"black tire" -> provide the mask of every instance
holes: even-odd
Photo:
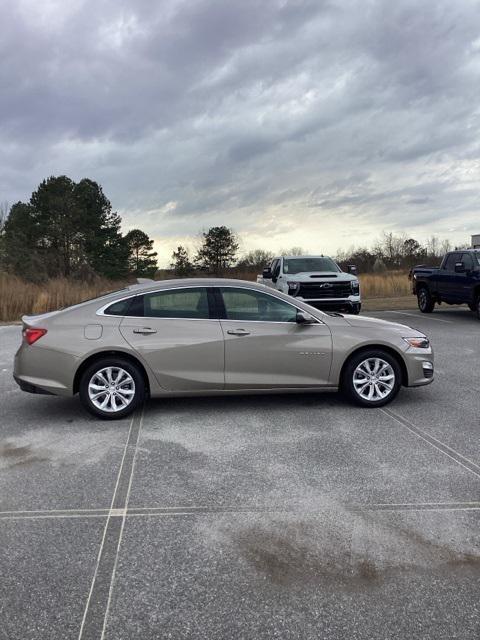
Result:
[[[373,408],[384,406],[393,400],[398,394],[402,381],[402,373],[400,365],[397,359],[389,353],[380,349],[372,349],[363,351],[352,356],[347,363],[343,371],[341,383],[341,391],[354,403],[361,406]],[[388,381],[392,388],[385,397],[377,398],[370,400],[362,396],[356,388],[363,389],[359,384],[362,374],[357,374],[357,368],[367,361],[374,361],[379,360],[389,366],[386,370],[386,376],[392,372],[394,378]],[[377,382],[372,381],[372,386],[378,388],[382,392],[386,391],[387,381],[384,382],[377,379]],[[383,365],[382,364],[379,370],[382,371]],[[356,379],[357,384],[353,383]]]
[[[145,399],[146,391],[144,377],[139,367],[127,359],[116,357],[103,357],[92,363],[82,374],[79,385],[79,396],[84,408],[93,415],[107,420],[124,418],[133,412]],[[109,387],[105,394],[100,395],[99,403],[108,395],[120,396],[129,403],[124,408],[104,410],[94,404],[89,393],[89,386],[95,376],[103,370],[111,368],[114,376],[116,369],[119,376],[122,369],[133,382],[128,382],[128,378],[116,387]],[[110,399],[107,406],[111,406],[121,400],[121,398]],[[123,389],[117,390],[124,385]],[[128,393],[128,397],[123,395]]]
[[[356,304],[352,306],[349,312],[349,313],[353,315],[357,315],[359,314],[361,309],[361,305],[360,304]]]
[[[431,313],[434,309],[435,303],[427,287],[423,286],[417,290],[417,296],[418,306],[419,310],[423,313]]]
[[[477,303],[475,302],[471,303],[468,303],[468,308],[469,306],[470,311],[475,312],[477,311]]]
[[[479,319],[480,321],[480,295],[478,295],[476,301],[476,311],[477,319]]]

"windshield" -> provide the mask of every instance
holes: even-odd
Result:
[[[480,265],[480,251],[474,251],[473,254],[476,260],[478,265]]]
[[[284,259],[283,264],[283,273],[294,274],[305,272],[339,272],[340,270],[331,258],[325,257],[313,257],[311,258],[307,257],[305,258],[292,258]]]

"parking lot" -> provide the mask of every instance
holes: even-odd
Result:
[[[402,390],[397,400],[385,409],[363,410],[349,405],[336,393],[298,395],[152,400],[132,420],[103,422],[85,414],[77,400],[21,393],[12,379],[12,359],[20,338],[20,327],[0,327],[1,430],[0,435],[0,609],[0,639],[193,639],[394,638],[471,639],[480,637],[480,404],[479,381],[480,324],[467,309],[441,309],[429,316],[413,311],[378,312],[369,314],[413,326],[429,334],[436,352],[436,381],[427,388]]]

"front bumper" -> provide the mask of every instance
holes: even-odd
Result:
[[[411,351],[407,351],[405,354],[405,359],[408,375],[408,386],[413,387],[427,385],[432,383],[434,379],[434,370],[433,353],[427,354],[423,354],[415,353]]]
[[[343,311],[348,313],[354,311],[360,311],[361,307],[361,303],[359,299],[355,300],[349,299],[316,299],[318,300],[306,299],[298,296],[294,298],[319,310]]]

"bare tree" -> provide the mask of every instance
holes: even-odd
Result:
[[[0,234],[3,233],[4,228],[9,214],[10,208],[8,201],[1,201],[0,204]]]
[[[279,255],[297,256],[304,255],[306,252],[302,249],[304,248],[297,246],[295,246],[288,249],[282,249],[280,250]]]

